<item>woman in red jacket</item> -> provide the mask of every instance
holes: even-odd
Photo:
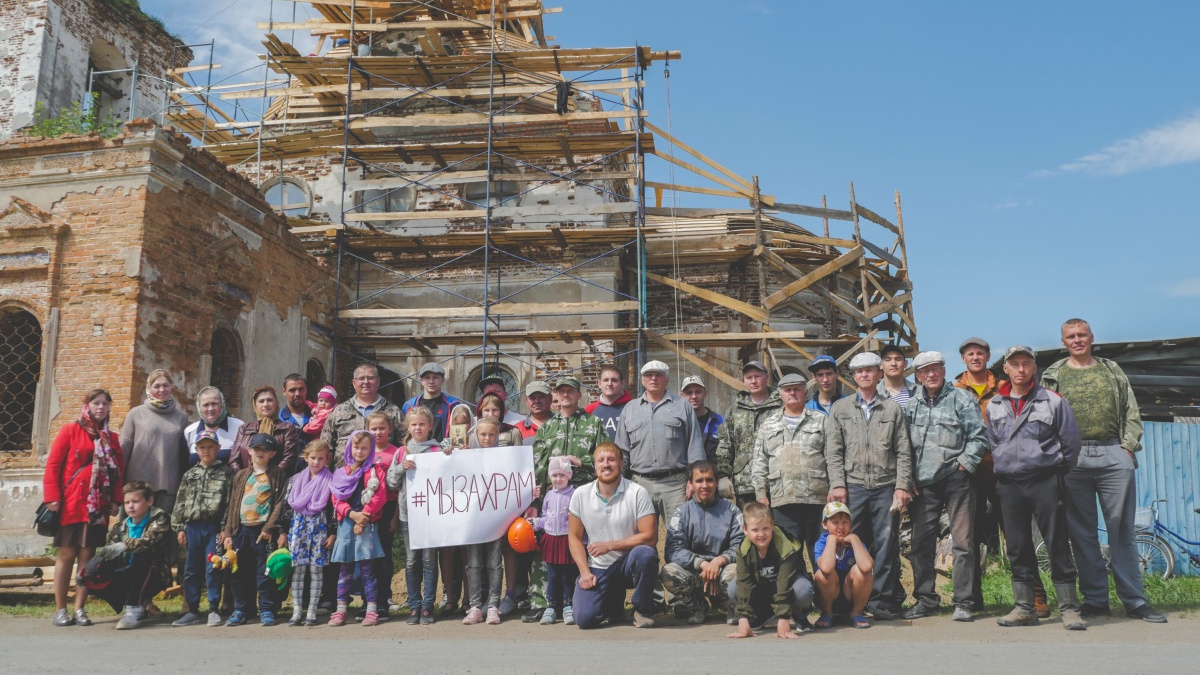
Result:
[[[83,568],[94,553],[96,547],[104,545],[110,516],[118,515],[122,499],[124,461],[117,435],[107,428],[112,399],[104,389],[93,389],[86,395],[79,420],[62,426],[50,448],[43,481],[43,497],[49,509],[59,514],[60,527],[52,543],[58,548],[54,579],[54,591],[57,610],[53,622],[54,626],[93,625],[85,611],[86,587],[78,586],[76,590],[74,616],[68,614],[66,603],[73,564]]]

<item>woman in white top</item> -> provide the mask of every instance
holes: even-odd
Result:
[[[218,388],[210,386],[201,389],[197,396],[196,408],[201,420],[186,427],[184,433],[189,452],[189,467],[198,464],[198,457],[195,447],[196,437],[201,430],[215,431],[221,446],[217,458],[222,462],[228,464],[230,453],[239,429],[244,423],[228,413],[224,396]]]

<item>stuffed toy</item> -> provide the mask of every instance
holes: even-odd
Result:
[[[229,549],[220,555],[215,552],[209,555],[209,561],[216,570],[228,569],[235,574],[238,569],[237,552],[233,549]]]
[[[265,564],[267,575],[276,581],[280,590],[285,587],[292,574],[292,557],[289,550],[285,548],[281,548],[276,550],[268,556]]]

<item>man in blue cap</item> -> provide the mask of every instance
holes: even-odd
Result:
[[[806,405],[807,408],[828,416],[833,403],[843,397],[840,391],[837,363],[833,357],[828,355],[820,355],[813,360],[808,368],[816,388]]]

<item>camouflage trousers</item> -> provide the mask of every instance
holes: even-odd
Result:
[[[659,578],[664,587],[672,596],[671,604],[685,609],[689,612],[698,611],[705,608],[705,601],[709,597],[704,591],[702,581],[698,573],[676,563],[667,563],[660,571]],[[735,580],[737,575],[736,564],[729,564],[722,568],[718,580],[720,591],[716,596],[711,596],[717,604],[727,598],[730,583]]]
[[[528,594],[531,608],[538,609],[545,609],[547,605],[545,588],[547,580],[546,565],[539,554],[534,557],[529,571]]]

